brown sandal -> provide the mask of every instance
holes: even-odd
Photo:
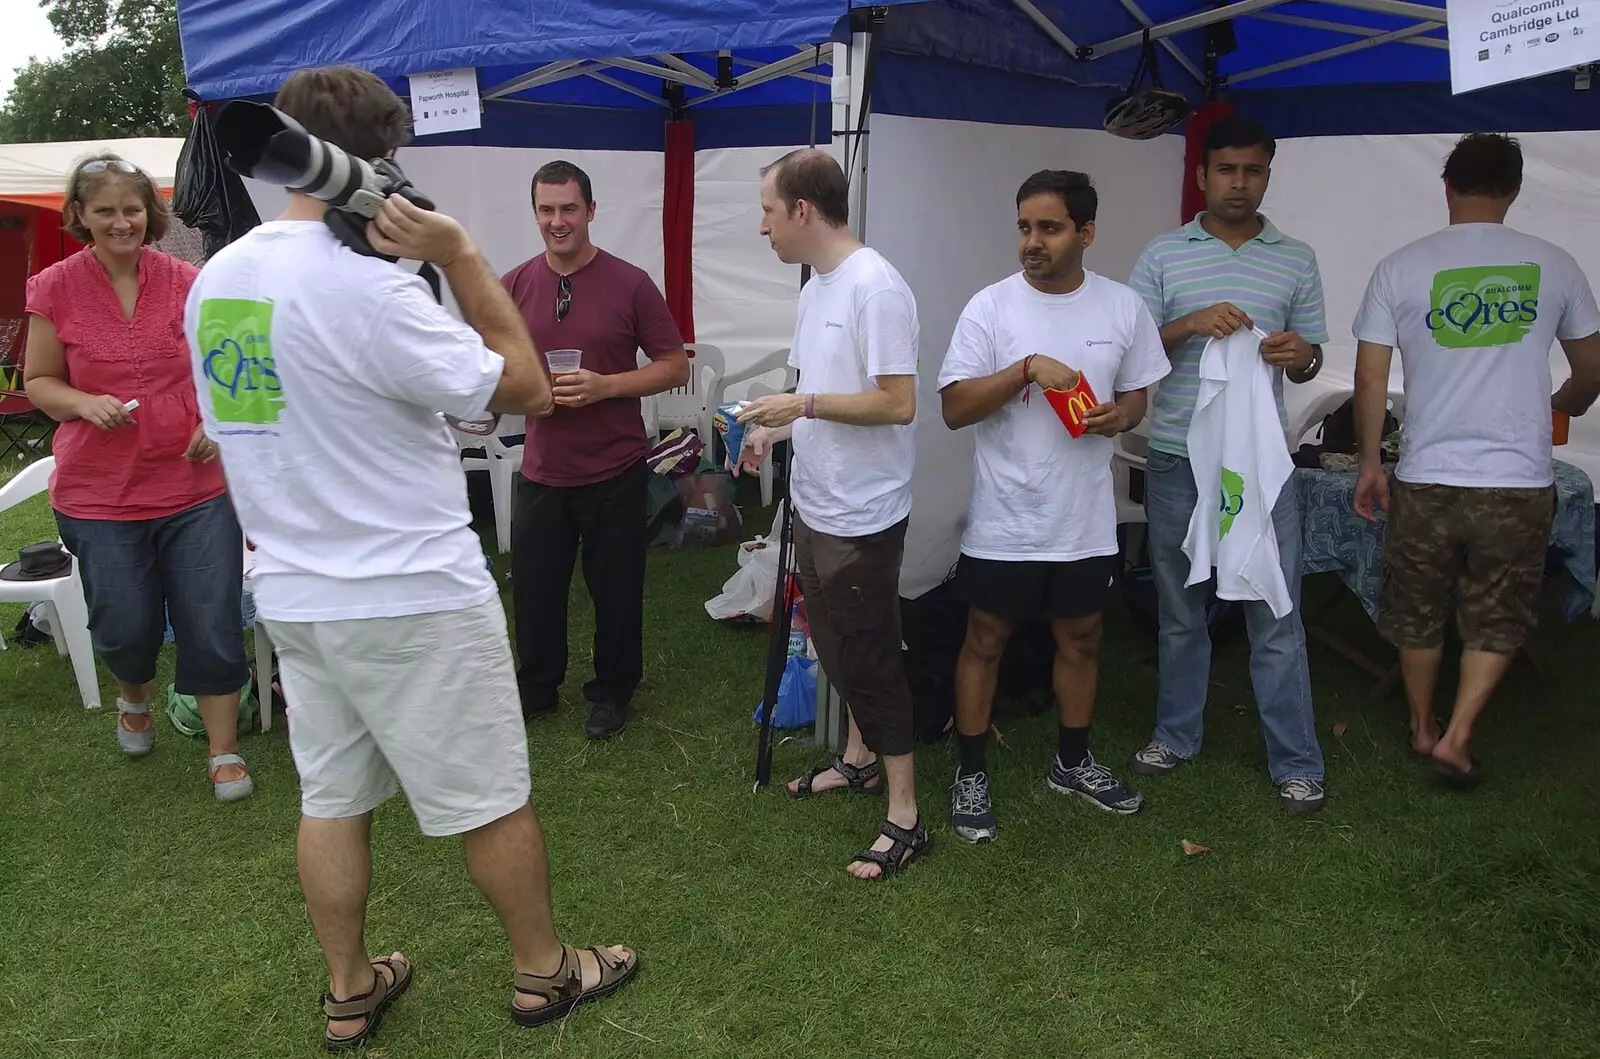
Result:
[[[374,969],[375,985],[367,993],[344,1001],[335,1000],[331,994],[324,995],[322,1002],[323,1013],[328,1021],[343,1021],[364,1018],[367,1022],[359,1033],[337,1038],[325,1029],[324,1048],[331,1052],[346,1050],[360,1046],[375,1036],[387,1007],[408,989],[413,977],[413,966],[402,954],[370,960]],[[380,965],[387,968],[393,977],[392,983],[378,969]]]
[[[631,960],[624,960],[612,954],[608,948],[593,946],[588,948],[598,962],[600,978],[596,985],[586,990],[582,986],[581,966],[579,962],[579,950],[563,944],[562,962],[550,977],[520,973],[514,976],[514,989],[517,994],[540,997],[546,1002],[543,1006],[531,1009],[519,1007],[513,1000],[510,1017],[520,1026],[535,1027],[565,1016],[577,1006],[611,995],[631,980],[637,972],[639,961],[637,952]]]

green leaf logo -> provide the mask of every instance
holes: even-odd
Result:
[[[1436,342],[1443,348],[1478,348],[1502,346],[1520,342],[1527,336],[1538,317],[1538,303],[1541,271],[1538,264],[1456,268],[1436,273],[1430,297],[1430,309],[1424,320]]]
[[[1219,541],[1226,537],[1231,529],[1235,519],[1242,511],[1244,504],[1244,478],[1238,473],[1223,466],[1221,470],[1221,498],[1219,528]]]
[[[197,338],[204,353],[203,366],[217,420],[223,423],[266,425],[277,423],[284,401],[282,386],[273,361],[271,343],[272,302],[237,299],[206,299],[201,304]]]

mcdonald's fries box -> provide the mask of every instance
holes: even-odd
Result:
[[[1080,373],[1078,385],[1067,391],[1051,389],[1045,389],[1045,396],[1071,436],[1075,438],[1080,437],[1086,430],[1085,415],[1099,404],[1086,376]]]

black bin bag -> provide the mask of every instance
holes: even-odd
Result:
[[[214,133],[213,118],[209,106],[187,91],[187,96],[198,104],[179,161],[172,202],[173,214],[186,225],[202,233],[206,259],[260,223],[260,219],[241,177],[226,165]]]

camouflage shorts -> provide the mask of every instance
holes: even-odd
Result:
[[[1473,488],[1393,481],[1390,511],[1384,539],[1379,607],[1379,632],[1399,648],[1427,649],[1441,646],[1453,606],[1456,626],[1467,649],[1514,655],[1536,625],[1549,535],[1556,507],[1556,489]]]

